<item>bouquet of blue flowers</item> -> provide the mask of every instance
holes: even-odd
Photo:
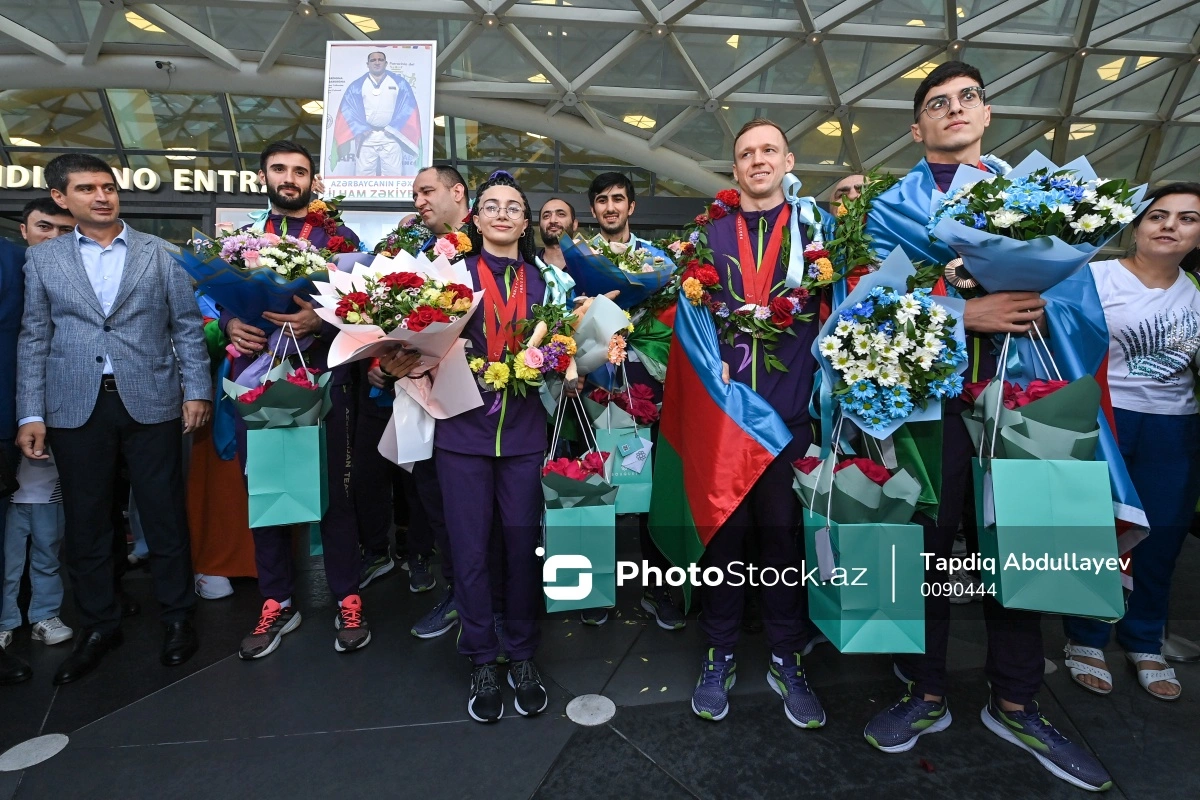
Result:
[[[961,374],[967,361],[964,329],[958,312],[961,301],[934,296],[926,289],[905,292],[905,279],[914,269],[899,247],[887,258],[879,271],[867,276],[827,321],[816,344],[833,399],[845,416],[863,431],[880,439],[892,434],[902,423],[940,417],[940,400],[960,394],[963,386]]]
[[[935,206],[929,227],[932,237],[950,246],[961,258],[961,263],[947,264],[946,279],[959,288],[973,288],[977,285],[988,291],[1045,291],[1072,275],[1091,259],[1097,250],[1129,224],[1139,213],[1146,186],[1132,187],[1126,180],[1099,178],[1084,157],[1059,168],[1036,151],[1003,177],[967,166],[960,166],[949,192]]]

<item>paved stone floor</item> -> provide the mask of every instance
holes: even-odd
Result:
[[[901,689],[885,656],[842,656],[825,644],[807,660],[812,683],[830,716],[823,731],[801,731],[789,724],[765,681],[766,645],[762,634],[743,638],[730,716],[718,725],[698,720],[687,707],[703,644],[693,613],[684,632],[662,631],[637,610],[637,593],[625,587],[606,626],[585,628],[574,614],[546,617],[539,661],[552,698],[547,714],[532,720],[510,713],[492,727],[471,722],[465,712],[469,667],[455,652],[453,636],[422,642],[407,633],[411,623],[431,606],[437,594],[412,595],[400,570],[363,591],[374,640],[364,652],[340,655],[333,650],[333,612],[317,559],[302,558],[306,583],[299,599],[305,621],[270,658],[246,664],[235,657],[238,641],[255,619],[260,602],[253,581],[236,580],[234,597],[201,604],[196,621],[202,636],[201,653],[181,669],[165,669],[156,662],[161,639],[148,574],[136,571],[125,581],[146,609],[125,623],[126,644],[107,657],[101,669],[76,684],[55,688],[49,679],[69,645],[46,649],[20,630],[13,650],[33,663],[35,680],[0,690],[0,751],[39,734],[66,733],[71,741],[58,756],[22,772],[0,772],[0,798],[321,798],[328,797],[517,798],[859,798],[864,797],[1061,798],[1085,796],[1046,773],[1026,754],[985,731],[977,716],[986,699],[981,605],[955,606],[950,650],[952,727],[904,754],[883,755],[863,742],[862,727],[875,712],[896,700]],[[1200,771],[1193,760],[1200,735],[1200,665],[1177,665],[1186,692],[1178,703],[1157,702],[1142,692],[1114,649],[1109,653],[1117,689],[1105,699],[1073,687],[1061,666],[1062,631],[1058,619],[1046,618],[1046,656],[1059,662],[1040,697],[1043,712],[1070,736],[1085,740],[1109,768],[1116,784],[1109,797],[1152,800],[1200,797]],[[1200,640],[1200,543],[1189,539],[1179,568],[1173,602],[1176,632]],[[579,727],[565,716],[567,701],[586,692],[604,694],[617,704],[616,716],[600,727]],[[633,556],[637,531],[623,527],[620,548]]]

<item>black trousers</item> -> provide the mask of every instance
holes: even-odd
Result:
[[[993,597],[985,595],[983,602],[988,646],[984,671],[997,698],[1024,705],[1031,703],[1043,682],[1044,662],[1040,613],[1003,607]],[[960,400],[947,401],[943,414],[943,456],[941,502],[938,522],[925,521],[924,530],[925,550],[939,559],[949,558],[972,484],[971,465],[973,450],[961,413],[964,408]],[[944,593],[936,596],[931,592],[925,601],[926,625],[926,649],[924,654],[897,655],[894,661],[908,679],[915,682],[915,695],[945,696],[947,692],[947,650],[949,638],[950,602]],[[950,576],[931,569],[924,576],[928,583],[947,582]]]
[[[94,631],[108,633],[118,629],[122,615],[114,594],[113,486],[122,456],[127,464],[134,497],[143,520],[150,557],[150,568],[164,623],[188,619],[197,601],[194,592],[182,467],[182,430],[180,418],[149,425],[136,422],[129,414],[117,392],[100,390],[92,417],[80,428],[48,428],[48,441],[53,450],[60,475],[66,521],[65,559],[82,628],[86,633]]]

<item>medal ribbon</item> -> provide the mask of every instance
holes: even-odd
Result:
[[[305,222],[301,229],[298,239],[308,240],[313,228],[311,223]],[[266,233],[275,234],[274,225],[273,221],[268,217],[263,228]],[[283,217],[282,233],[277,235],[286,236],[287,232],[287,218]]]
[[[747,304],[763,306],[768,305],[770,301],[770,291],[773,284],[781,250],[783,233],[787,229],[791,208],[785,204],[771,232],[765,251],[760,246],[760,259],[755,262],[749,239],[748,227],[743,215],[739,210],[736,221],[736,228],[743,285]]]
[[[520,351],[521,344],[514,323],[526,318],[526,276],[524,264],[519,267],[507,301],[503,304],[499,303],[500,291],[494,276],[482,257],[478,261],[479,282],[485,294],[484,301],[484,317],[486,341],[489,361],[494,362],[500,361],[506,344],[513,355]]]

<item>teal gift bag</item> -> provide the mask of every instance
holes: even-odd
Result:
[[[609,452],[612,463],[611,484],[621,487],[616,499],[616,514],[649,513],[653,486],[652,456],[649,448],[642,443],[651,441],[649,428],[597,428],[595,434],[598,450]],[[642,465],[640,472],[621,464],[627,455],[634,455],[640,453]]]
[[[1056,461],[1021,459],[993,459],[985,467],[977,460],[973,461],[980,553],[983,558],[983,586],[1005,607],[1116,621],[1125,611],[1107,462],[1099,461]]]
[[[546,510],[544,528],[545,559],[543,577],[547,612],[568,611],[614,606],[616,602],[615,506],[610,504]]]
[[[616,556],[615,538],[617,499],[621,491],[610,479],[612,461],[611,456],[604,464],[603,474],[593,474],[584,479],[572,478],[560,473],[547,471],[541,479],[545,506],[543,537],[544,554],[543,581],[547,612],[567,611],[614,606],[616,601]],[[579,397],[560,393],[547,465],[554,460],[562,430],[567,405],[573,406],[590,453],[598,452]]]
[[[251,429],[247,431],[246,473],[249,513],[249,527],[253,528],[320,521],[328,505],[325,428],[323,423],[303,427]]]
[[[841,524],[828,521],[818,513],[806,509],[803,517],[806,559],[804,569],[808,591],[810,618],[841,653],[925,653],[924,563],[921,554],[924,548],[923,527],[914,524],[882,523]]]

